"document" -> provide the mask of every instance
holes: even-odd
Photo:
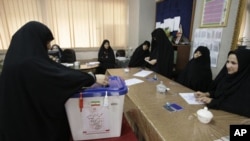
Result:
[[[125,80],[126,85],[129,86],[133,85],[144,82],[144,81],[136,78],[133,78]]]
[[[195,105],[200,104],[205,104],[202,102],[197,101],[194,95],[194,93],[179,93],[180,96],[189,104]]]
[[[142,70],[139,72],[134,74],[134,76],[143,77],[145,77],[152,73],[154,71]]]

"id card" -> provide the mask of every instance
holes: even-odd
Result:
[[[172,108],[176,111],[177,111],[184,109],[179,105],[175,103],[171,103],[170,106]]]

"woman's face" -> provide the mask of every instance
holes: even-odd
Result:
[[[51,42],[49,42],[51,41],[47,42],[47,49],[50,50],[51,48]]]
[[[145,43],[143,46],[143,49],[144,51],[149,49],[149,45],[148,47]]]
[[[194,58],[197,58],[203,55],[201,53],[200,51],[196,51],[194,54]]]
[[[228,73],[229,74],[233,74],[237,72],[238,70],[238,62],[237,58],[235,54],[230,54],[228,57],[226,65]]]
[[[104,45],[105,49],[108,49],[109,47],[109,43],[107,41]]]

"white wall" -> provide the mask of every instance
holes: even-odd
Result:
[[[212,69],[214,79],[224,65],[226,61],[228,52],[230,51],[233,35],[235,25],[239,1],[237,0],[232,0],[231,3],[228,20],[227,26],[225,27],[223,27],[223,32],[221,44],[219,52],[217,67],[213,68]],[[199,28],[200,25],[203,8],[203,1],[199,0],[196,0],[196,6],[194,18],[193,29],[193,33],[195,32],[195,29]],[[194,37],[194,34],[192,34],[193,35]],[[192,38],[193,40],[193,37]]]

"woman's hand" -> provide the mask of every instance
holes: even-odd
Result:
[[[206,104],[209,104],[212,100],[212,98],[206,97],[202,97],[195,99],[200,102],[202,102]]]
[[[157,60],[155,59],[150,60],[150,61],[145,58],[145,61],[150,64],[153,65],[155,65],[157,62]]]
[[[149,61],[150,57],[145,57],[144,59],[145,61]]]
[[[198,91],[194,93],[194,96],[197,98],[205,97],[209,97],[211,95],[207,92],[202,92]]]
[[[96,76],[96,83],[97,83],[104,86],[108,85],[108,77],[105,76],[107,75],[99,74],[94,75]]]

